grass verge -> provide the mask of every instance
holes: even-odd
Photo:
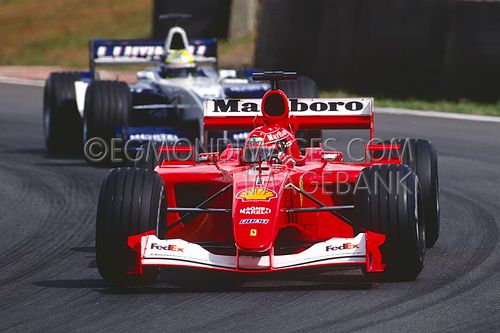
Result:
[[[87,67],[88,59],[88,40],[100,38],[106,39],[117,38],[146,38],[150,35],[152,0],[52,0],[48,1],[32,0],[0,0],[0,21],[2,25],[0,32],[0,38],[2,45],[0,52],[0,65],[51,65],[75,67]]]
[[[48,1],[34,0],[0,0],[0,20],[1,24],[0,33],[0,39],[2,43],[0,50],[0,65],[7,66],[31,66],[35,65],[84,68],[88,65],[88,40],[93,39],[139,39],[150,38],[153,0],[52,0]],[[219,50],[221,66],[229,66],[248,67],[252,62],[254,35],[240,40],[221,42]]]

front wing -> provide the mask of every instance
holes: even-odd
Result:
[[[134,247],[138,255],[138,266],[135,274],[142,272],[142,266],[173,267],[186,267],[237,272],[264,272],[277,271],[324,266],[364,266],[367,272],[382,272],[385,266],[382,262],[382,258],[379,248],[385,241],[385,235],[369,232],[359,234],[353,238],[332,238],[326,241],[317,243],[297,254],[275,255],[270,250],[266,253],[253,255],[237,251],[235,256],[214,254],[206,250],[202,246],[179,239],[162,240],[153,235],[145,235],[140,238],[140,242]]]

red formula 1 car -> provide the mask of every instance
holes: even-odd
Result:
[[[99,272],[108,283],[118,285],[134,285],[152,283],[156,278],[161,267],[186,267],[249,274],[265,273],[299,269],[352,267],[361,268],[366,275],[382,280],[414,280],[423,268],[424,250],[435,243],[439,234],[439,197],[436,150],[428,141],[419,139],[399,139],[377,144],[367,143],[364,163],[345,162],[341,152],[324,150],[321,146],[308,148],[302,154],[293,135],[297,129],[368,129],[373,140],[373,98],[333,99],[289,99],[277,87],[280,80],[295,78],[295,73],[279,72],[254,73],[254,80],[270,80],[273,88],[260,100],[206,100],[204,129],[253,129],[242,148],[229,147],[220,153],[198,153],[194,147],[162,147],[153,151],[160,158],[157,164],[148,168],[118,168],[110,171],[103,183],[99,197],[96,231],[96,253]]]

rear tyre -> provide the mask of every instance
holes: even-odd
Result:
[[[179,130],[185,137],[189,142],[192,147],[196,144],[196,139],[201,140],[202,134],[200,131],[200,124],[199,120],[195,119],[197,120],[187,120],[181,121],[178,127]]]
[[[319,90],[315,81],[308,77],[304,76],[298,76],[296,80],[282,81],[280,83],[280,89],[285,92],[286,96],[290,98],[315,98],[319,97]]]
[[[402,165],[373,165],[363,170],[359,176],[357,187],[354,196],[356,214],[353,225],[356,234],[363,229],[386,235],[385,243],[381,247],[382,259],[386,266],[384,273],[366,273],[370,279],[378,281],[407,281],[414,280],[422,270],[425,250],[425,225],[422,218],[421,194],[417,175],[409,167]]]
[[[102,184],[99,196],[96,224],[96,259],[99,272],[105,281],[112,285],[123,286],[145,285],[154,282],[159,274],[158,269],[144,267],[143,274],[138,275],[128,274],[136,266],[137,254],[126,244],[129,236],[148,232],[164,237],[159,230],[165,221],[165,214],[166,200],[163,180],[157,173],[151,170],[136,168],[118,168],[110,171]]]
[[[116,137],[116,133],[117,129],[126,126],[132,109],[132,99],[130,90],[128,86],[125,82],[117,81],[93,81],[87,88],[85,100],[85,108],[83,120],[83,135],[85,143],[94,138],[98,138],[107,145],[107,149],[98,151],[86,152],[85,156],[89,163],[97,165],[105,165],[111,163],[111,139]]]
[[[402,163],[410,167],[416,173],[419,178],[421,189],[426,232],[426,247],[429,248],[433,246],[439,237],[440,225],[439,183],[438,172],[438,158],[436,149],[429,141],[421,139],[393,139],[392,143],[400,145],[400,156],[402,156]],[[392,141],[385,141],[386,144]]]
[[[81,152],[82,146],[82,120],[78,111],[76,100],[76,96],[74,82],[80,80],[80,74],[76,72],[61,72],[59,73],[51,73],[46,81],[44,89],[43,116],[44,132],[46,147],[50,153],[77,153]]]
[[[288,98],[319,98],[319,90],[315,81],[308,77],[304,76],[298,76],[297,80],[283,81],[280,82],[280,89],[284,91]],[[306,130],[298,135],[304,139],[308,148],[320,142],[322,138],[322,130]]]

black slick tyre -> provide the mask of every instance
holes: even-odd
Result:
[[[164,238],[160,230],[165,222],[165,208],[166,202],[164,184],[159,174],[151,170],[140,168],[117,168],[110,171],[103,182],[99,195],[96,224],[96,259],[99,272],[105,281],[111,285],[122,286],[133,286],[150,284],[155,281],[158,275],[158,270],[151,268],[143,268],[143,274],[128,274],[135,266],[138,254],[127,245],[128,236],[154,231],[158,237]]]
[[[353,224],[355,233],[365,230],[386,235],[385,243],[381,246],[382,260],[386,266],[384,273],[367,273],[369,278],[376,281],[407,281],[414,280],[422,270],[425,250],[425,225],[422,218],[421,194],[417,175],[405,165],[390,164],[386,165],[376,165],[364,169],[359,176],[356,190],[354,196],[354,203],[356,215]]]
[[[150,141],[149,142],[142,144],[138,150],[135,157],[135,166],[141,168],[145,168],[151,170],[155,170],[156,166],[160,164],[160,155],[158,151],[159,145],[154,142]]]
[[[426,247],[431,248],[439,238],[440,226],[439,182],[438,171],[438,158],[436,149],[429,141],[422,139],[400,139],[393,139],[392,143],[400,145],[400,149],[399,154],[402,158],[402,163],[410,167],[418,175],[421,188],[425,223],[426,229]],[[392,141],[385,141],[386,144]]]
[[[76,100],[76,96],[74,82],[80,80],[80,74],[76,72],[56,72],[51,74],[46,81],[44,89],[43,116],[44,132],[46,147],[50,153],[70,153],[68,154],[80,153],[82,149],[82,120],[78,111]]]
[[[116,137],[116,129],[126,126],[132,109],[132,101],[131,92],[128,86],[125,82],[117,81],[92,81],[88,87],[85,98],[85,105],[83,121],[83,132],[84,142],[86,143],[90,140],[100,140],[102,144],[107,145],[107,149],[98,151],[86,152],[85,156],[89,163],[97,165],[105,165],[111,163],[112,139]]]

